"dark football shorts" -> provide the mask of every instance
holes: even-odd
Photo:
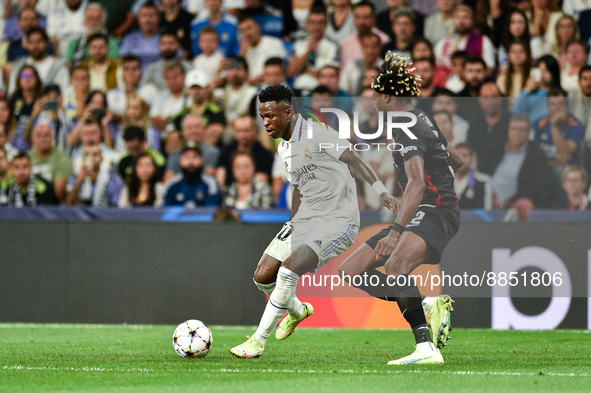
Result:
[[[448,243],[459,230],[460,220],[460,213],[456,209],[448,207],[432,207],[423,205],[418,208],[417,212],[405,229],[405,231],[413,232],[419,236],[427,243],[430,248],[430,255],[425,264],[439,264],[442,256],[443,251]],[[389,228],[382,230],[365,242],[374,250],[377,242],[387,236],[393,227],[391,225]]]

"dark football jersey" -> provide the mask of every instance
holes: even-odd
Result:
[[[413,140],[401,129],[393,128],[393,137],[397,151],[393,151],[393,158],[396,174],[402,190],[405,190],[408,182],[404,164],[410,158],[416,156],[422,157],[424,161],[424,175],[426,187],[421,203],[438,207],[447,206],[457,208],[459,199],[454,192],[454,177],[453,170],[448,162],[449,154],[446,150],[447,141],[433,119],[420,110],[414,109],[408,111],[417,116],[417,123],[408,129],[418,138]]]

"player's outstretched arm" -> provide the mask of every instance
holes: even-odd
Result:
[[[399,212],[392,230],[387,236],[378,241],[375,250],[377,255],[387,258],[394,250],[400,236],[416,212],[422,200],[426,186],[424,176],[424,161],[422,157],[418,156],[413,156],[404,162],[406,175],[408,180],[403,198],[402,208]]]
[[[462,157],[452,145],[448,143],[446,150],[448,152],[449,156],[449,163],[455,172],[456,171],[464,164],[464,161]]]
[[[356,151],[352,150],[345,150],[342,154],[339,159],[343,162],[354,168],[367,183],[369,183],[380,196],[382,205],[394,213],[400,210],[400,204],[398,200],[390,194],[378,177],[373,168],[362,159]]]

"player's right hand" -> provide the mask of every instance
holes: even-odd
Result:
[[[376,246],[374,250],[376,254],[376,257],[380,257],[387,260],[390,256],[394,250],[398,242],[398,236],[388,235],[378,241]]]
[[[400,203],[397,198],[394,197],[390,194],[385,192],[380,195],[382,207],[383,206],[387,208],[393,213],[395,213],[400,210],[401,206]]]

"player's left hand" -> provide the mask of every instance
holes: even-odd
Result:
[[[382,207],[383,206],[387,208],[393,213],[395,213],[400,210],[401,205],[397,198],[394,197],[390,194],[385,192],[380,195]]]

